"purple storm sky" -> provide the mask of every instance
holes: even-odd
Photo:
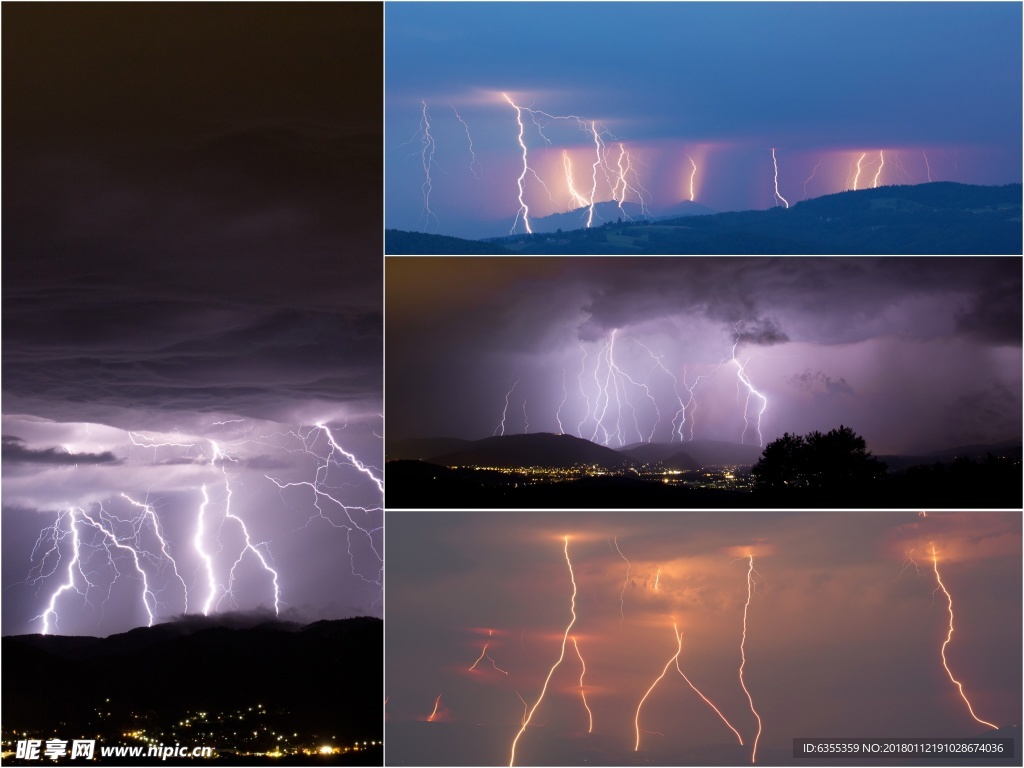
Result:
[[[436,513],[390,513],[388,523],[386,673],[388,764],[507,765],[525,706],[537,703],[572,616],[573,580],[576,618],[566,652],[517,747],[515,765],[750,765],[757,722],[738,679],[744,610],[748,601],[744,680],[762,724],[757,764],[792,764],[793,737],[973,736],[994,730],[974,721],[942,667],[940,649],[949,628],[948,602],[937,588],[936,567],[952,599],[956,630],[947,648],[948,663],[979,717],[1000,727],[1019,726],[1021,713],[1021,513],[725,513]],[[671,667],[638,712],[639,701],[679,648],[672,625],[683,633],[678,667],[740,733],[744,745]],[[594,729],[580,695],[581,657],[586,665],[583,687]],[[749,557],[755,571],[748,599]],[[428,721],[439,694],[438,715]]]
[[[309,6],[4,6],[3,11],[3,588],[3,633],[39,632],[50,596],[66,582],[47,621],[52,632],[104,635],[185,613],[221,610],[274,611],[274,569],[278,575],[280,616],[301,621],[381,613],[382,502],[380,489],[382,341],[380,195],[382,8],[372,4]],[[321,423],[352,458],[339,452]],[[126,546],[137,543],[138,563]]]
[[[565,432],[612,445],[708,438],[757,445],[782,435],[849,426],[863,436],[874,454],[921,452],[1021,438],[1021,263],[1019,258],[719,258],[478,258],[389,258],[387,264],[387,419],[389,439],[432,436],[478,439],[500,432],[504,412],[506,433]],[[748,397],[738,366],[765,400],[760,439],[754,426],[760,401]],[[622,372],[608,381],[608,353]],[[606,418],[598,431],[594,414],[606,404]],[[686,421],[681,427],[677,412],[682,402]]]
[[[854,188],[857,160],[863,156],[857,187],[945,180],[977,184],[1021,182],[1022,76],[1021,7],[1012,3],[601,3],[393,3],[386,7],[386,179],[385,220],[387,227],[465,236],[502,235],[512,231],[520,205],[517,179],[523,176],[523,198],[534,217],[581,206],[570,190],[607,201],[628,152],[630,191],[617,196],[638,203],[640,192],[654,213],[685,200],[693,200],[715,210],[762,209],[776,205],[772,148],[777,152],[779,193],[789,202]],[[516,110],[503,94],[520,107],[582,120],[523,115],[523,139],[532,172],[524,172]],[[594,181],[594,126],[604,139],[606,158]]]

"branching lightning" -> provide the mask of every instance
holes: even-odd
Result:
[[[673,629],[677,642],[677,648],[675,654],[667,661],[659,675],[647,690],[638,705],[635,717],[635,724],[636,738],[634,751],[639,751],[640,745],[640,736],[641,730],[639,724],[640,713],[644,703],[653,690],[664,677],[670,667],[676,662],[681,651],[681,636],[674,622]]]
[[[468,671],[474,671],[482,659],[487,658],[491,663],[493,668],[497,671],[508,676],[508,672],[498,667],[494,659],[486,653],[490,643],[488,640],[484,645],[480,655],[473,664],[468,669]],[[493,636],[493,630],[488,630],[488,637]]]
[[[228,467],[243,462],[235,450],[247,442],[282,450],[281,439],[298,441],[300,448],[282,448],[316,457],[312,480],[290,483],[266,476],[279,490],[301,487],[313,490],[313,511],[305,525],[321,518],[346,531],[353,574],[378,587],[382,585],[381,524],[368,521],[382,511],[382,505],[356,506],[344,500],[351,488],[368,483],[382,499],[383,483],[377,472],[339,444],[330,428],[322,425],[254,438],[249,428],[244,439],[228,444],[200,437],[191,443],[176,437],[165,439],[128,431],[126,441],[138,449],[184,451],[187,463],[203,469],[194,470],[207,477],[196,482],[194,517],[184,540],[177,543],[165,532],[158,506],[122,491],[87,506],[68,506],[58,512],[54,523],[42,529],[31,554],[32,567],[24,583],[41,588],[59,572],[63,574],[38,617],[44,635],[61,630],[66,594],[75,592],[100,623],[116,594],[121,602],[127,583],[139,583],[137,608],[133,598],[128,600],[129,611],[121,615],[146,626],[189,612],[211,613],[238,608],[242,580],[251,581],[244,566],[250,560],[267,575],[269,602],[279,616],[283,603],[281,573],[271,555],[270,542],[255,539],[252,524],[235,499],[236,482]],[[365,537],[374,561],[372,573],[357,565],[353,553],[356,536]],[[345,467],[360,480],[335,487],[327,476],[331,468]],[[329,503],[342,511],[340,522],[328,517]],[[243,421],[218,421],[213,427]],[[190,566],[183,567],[183,557],[190,559]]]

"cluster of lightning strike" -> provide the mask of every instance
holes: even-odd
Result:
[[[568,121],[573,123],[593,142],[594,154],[590,169],[589,190],[577,184],[568,152],[562,154],[565,185],[569,192],[569,198],[564,207],[566,211],[587,209],[586,228],[594,226],[598,196],[606,190],[612,201],[617,203],[620,215],[627,220],[631,219],[624,206],[631,198],[639,205],[642,216],[649,217],[648,199],[650,195],[639,180],[639,174],[634,165],[634,158],[623,143],[605,129],[599,129],[597,122],[575,115],[556,115],[517,104],[506,92],[501,96],[515,110],[518,143],[522,164],[516,181],[519,206],[509,234],[514,234],[521,221],[527,234],[533,234],[527,191],[528,179],[532,178],[544,191],[549,200],[557,205],[547,185],[529,163],[529,145],[526,138],[528,124],[547,146],[552,143],[544,132],[546,126],[556,121]]]
[[[587,733],[594,733],[594,714],[587,700],[585,680],[587,669],[579,639],[573,631],[578,619],[576,608],[578,586],[569,549],[570,538],[567,534],[563,538],[563,553],[571,587],[568,603],[568,621],[563,631],[558,655],[548,671],[532,706],[517,689],[515,693],[523,707],[517,730],[511,744],[509,766],[515,765],[517,750],[524,735],[535,719],[538,711],[544,701],[556,671],[566,658],[569,642],[580,663],[580,673],[576,687],[587,718]],[[659,674],[640,697],[634,718],[635,739],[633,745],[634,751],[640,751],[643,730],[641,726],[642,711],[655,689],[673,665],[685,684],[710,708],[737,740],[740,746],[744,745],[743,736],[722,711],[684,672],[680,662],[683,634],[676,621],[672,621],[675,651],[663,666]],[[744,608],[740,652],[739,681],[757,721],[757,729],[753,742],[751,762],[755,762],[758,742],[761,734],[761,719],[754,706],[752,697],[744,679],[748,613],[755,589],[754,578],[753,555],[748,555],[747,588],[747,598]],[[494,630],[488,628],[487,637],[479,653],[466,671],[479,673],[480,665],[486,660],[495,671],[508,677],[509,673],[500,667],[489,653]],[[609,547],[627,564],[626,584],[628,584],[631,565],[619,546],[618,536],[608,538]],[[439,717],[441,694],[435,699],[432,712],[424,719],[432,722]],[[657,592],[661,571],[660,566],[652,588]]]
[[[571,393],[566,381],[566,370],[562,369],[560,401],[554,417],[560,434],[566,434],[567,418],[563,421],[563,411],[573,410],[580,415],[574,429],[575,436],[601,444],[623,446],[633,442],[652,443],[660,432],[662,441],[668,431],[668,442],[693,440],[698,403],[696,391],[723,367],[734,367],[736,374],[737,397],[742,399],[742,429],[739,434],[740,442],[745,444],[756,439],[758,446],[763,447],[762,418],[768,407],[768,397],[754,385],[747,369],[748,360],[742,360],[736,355],[743,338],[737,322],[730,354],[710,370],[688,381],[685,367],[679,376],[664,364],[663,357],[635,338],[625,340],[646,353],[648,362],[638,370],[628,370],[617,358],[618,330],[613,330],[607,341],[602,342],[593,354],[580,345],[580,364]],[[492,435],[503,436],[509,429],[509,414],[520,379],[511,380],[505,393],[500,416]],[[522,404],[524,433],[529,430],[525,395]]]
[[[246,513],[233,499],[237,479],[230,468],[240,463],[236,448],[247,442],[313,456],[314,472],[310,480],[285,482],[266,475],[269,488],[309,494],[312,511],[297,531],[319,521],[344,530],[353,575],[382,589],[382,503],[368,506],[345,502],[346,483],[336,481],[334,470],[345,467],[361,476],[383,501],[383,484],[378,470],[361,462],[339,444],[330,428],[322,424],[285,433],[246,438],[229,445],[203,438],[187,442],[166,440],[136,432],[127,433],[136,449],[174,449],[182,451],[191,463],[209,465],[219,479],[197,486],[194,521],[186,541],[171,542],[154,502],[138,500],[123,492],[89,506],[70,506],[59,511],[53,523],[42,529],[30,554],[31,567],[24,583],[48,593],[43,610],[34,618],[43,634],[62,632],[61,617],[73,613],[77,621],[83,610],[99,623],[113,601],[119,601],[118,612],[124,614],[124,594],[136,593],[135,622],[148,626],[171,617],[193,613],[209,614],[237,609],[241,584],[245,562],[251,562],[263,575],[263,586],[247,584],[247,592],[265,590],[264,602],[279,616],[283,604],[281,574],[273,559],[269,541],[256,539]],[[180,564],[185,554],[200,562],[190,575]],[[357,559],[355,546],[365,545]]]

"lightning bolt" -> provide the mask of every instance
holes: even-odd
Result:
[[[487,658],[491,663],[494,669],[508,676],[508,672],[498,667],[495,661],[486,653],[489,645],[489,641],[484,645],[480,655],[468,670],[469,671],[474,671],[482,659]],[[493,630],[488,630],[488,635],[490,638],[493,634]]]
[[[866,152],[860,156],[856,162],[856,173],[853,178],[852,187],[855,192],[858,188],[858,184],[861,173],[861,166],[862,162],[866,156]]]
[[[419,130],[420,130],[421,159],[423,167],[425,179],[421,187],[421,191],[423,199],[423,206],[420,219],[428,221],[432,218],[437,225],[439,220],[430,208],[430,196],[432,192],[432,182],[430,170],[434,162],[433,158],[436,148],[436,144],[430,132],[431,125],[426,102],[421,100],[422,108],[421,117]]]
[[[383,587],[383,554],[376,540],[382,533],[382,525],[373,525],[372,516],[383,510],[383,479],[375,468],[365,464],[339,444],[331,429],[325,423],[318,423],[313,427],[288,434],[301,442],[302,451],[315,458],[317,466],[312,481],[283,482],[268,475],[264,476],[282,490],[302,486],[312,491],[315,514],[308,517],[305,528],[317,520],[323,520],[332,527],[345,530],[346,539],[352,574],[366,583]],[[365,478],[362,482],[375,487],[380,499],[379,504],[368,506],[346,504],[329,483],[330,469],[346,467]],[[368,576],[356,568],[355,556],[352,549],[354,532],[366,541],[369,551],[373,553],[375,573]],[[320,502],[329,504],[338,509],[344,517],[342,521],[337,521],[325,512]],[[357,517],[368,518],[365,525],[359,523]]]
[[[789,206],[788,201],[780,194],[778,186],[778,166],[774,148],[772,148],[772,155],[774,171],[774,190],[775,198],[782,201],[787,209]],[[775,205],[778,205],[777,200]]]
[[[571,619],[565,630],[558,659],[551,668],[546,678],[539,696],[524,720],[520,729],[512,743],[509,767],[514,765],[516,747],[519,739],[525,731],[544,697],[551,678],[554,672],[564,659],[567,641],[571,630],[576,621],[575,603],[577,588],[568,549],[569,535],[564,537],[564,555],[567,564],[572,585],[572,593],[570,603]]]
[[[583,704],[587,711],[589,720],[588,733],[592,733],[593,725],[593,715],[585,697],[584,678],[586,670],[586,666],[580,650],[575,635],[572,638],[575,649],[581,663],[581,672],[579,680],[579,685],[580,693]]]
[[[744,673],[746,662],[745,646],[747,635],[747,623],[749,606],[754,592],[755,584],[753,580],[754,569],[753,564],[753,558],[752,553],[749,557],[749,567],[747,575],[747,600],[744,607],[743,620],[743,627],[740,647],[741,657],[741,663],[739,669],[739,681],[748,699],[749,706],[757,721],[758,725],[757,733],[754,738],[751,763],[755,763],[758,742],[762,731],[762,721],[754,706],[752,697],[745,684]]]
[[[563,397],[556,412],[556,421],[558,425],[559,434],[565,434],[560,415],[568,397],[565,378],[566,372],[564,368],[562,370],[562,383]]]
[[[925,163],[928,183],[933,181],[931,172],[930,165],[927,155],[923,150],[922,155]]]
[[[432,713],[427,717],[427,722],[433,722],[438,713],[441,698],[443,695],[443,691],[436,699]]]
[[[956,686],[961,697],[964,701],[972,718],[976,721],[998,731],[998,726],[982,719],[976,715],[970,702],[963,691],[963,685],[955,679],[948,665],[946,654],[946,649],[951,640],[954,630],[954,619],[952,599],[941,578],[937,563],[937,552],[934,544],[930,544],[934,571],[938,586],[946,597],[949,620],[947,636],[941,647],[941,656],[943,665],[950,679]]]
[[[759,447],[763,445],[763,438],[760,427],[761,418],[767,407],[767,400],[765,396],[755,389],[745,371],[745,367],[736,357],[736,349],[739,343],[739,336],[733,346],[731,360],[736,366],[738,381],[747,388],[747,396],[744,408],[744,430],[741,436],[741,444],[750,428],[749,420],[747,415],[750,409],[750,399],[752,395],[761,400],[761,406],[757,413],[756,430],[758,435]]]
[[[624,555],[621,551],[617,542],[617,537],[614,537],[614,549],[618,554],[626,563],[627,567],[622,588],[620,592],[620,628],[622,627],[624,620],[624,594],[628,584],[631,565],[629,560]]]
[[[641,710],[644,703],[648,697],[657,685],[664,677],[670,667],[677,661],[681,651],[681,635],[674,622],[673,629],[677,642],[677,648],[675,653],[665,664],[660,675],[654,681],[645,693],[638,705],[635,718],[636,739],[635,744],[634,751],[639,751],[640,743],[640,732],[639,719]]]
[[[570,195],[570,200],[566,210],[574,210],[573,204],[576,203],[576,209],[587,207],[592,203],[576,190],[574,184],[571,158],[566,150],[563,150],[562,155],[567,185]]]
[[[803,183],[803,198],[801,199],[806,199],[807,195],[806,189],[807,185],[815,176],[816,172],[822,163],[825,158],[821,158],[813,169],[811,174]]]
[[[60,541],[69,536],[71,540],[72,557],[69,561],[66,572],[66,581],[58,586],[52,594],[44,612],[33,618],[42,620],[42,635],[50,634],[51,629],[49,619],[52,615],[54,629],[58,627],[57,601],[64,592],[71,590],[88,599],[89,582],[81,568],[80,557],[80,541],[77,528],[74,508],[59,513],[57,519],[52,526],[41,532],[32,554],[33,560],[46,531],[52,531],[52,546],[43,556],[40,562],[38,575],[30,581],[35,583],[52,574],[59,566],[61,557],[58,547]],[[57,562],[50,573],[44,574],[46,560],[55,552]],[[84,594],[76,585],[76,571],[88,585]],[[67,531],[61,532],[61,522],[68,518]]]
[[[213,451],[212,461],[215,466],[219,462],[224,479],[225,497],[223,518],[220,530],[223,530],[224,523],[228,520],[234,521],[242,534],[244,545],[230,569],[227,587],[217,604],[218,609],[223,599],[228,599],[235,605],[234,587],[237,569],[242,562],[247,552],[251,552],[257,559],[262,567],[271,577],[272,581],[275,616],[280,614],[280,598],[279,573],[271,567],[263,553],[257,548],[261,546],[266,549],[269,545],[265,542],[254,545],[248,529],[243,519],[231,511],[232,491],[226,467],[226,461],[236,461],[223,451],[217,442],[210,440]]]
[[[502,437],[505,433],[505,427],[510,398],[512,393],[519,382],[518,378],[512,384],[506,394],[505,401],[505,405],[499,426],[496,427],[493,434],[500,434]]]
[[[873,180],[872,188],[877,188],[880,177],[885,163],[884,156],[884,152],[880,151],[879,155],[879,159],[880,163]]]
[[[693,158],[687,155],[687,159],[690,161],[692,168],[689,180],[689,200],[694,203],[695,200],[695,177],[697,173],[697,166]]]
[[[741,747],[743,744],[742,737],[735,727],[726,719],[724,715],[690,680],[682,671],[679,665],[678,653],[675,660],[677,670],[684,680],[719,717],[723,722],[736,736]],[[681,645],[682,633],[677,631],[677,636]]]
[[[507,94],[503,93],[503,98],[516,110],[518,130],[518,140],[522,153],[522,170],[517,178],[519,207],[510,234],[512,234],[521,217],[528,234],[533,234],[529,219],[529,208],[524,199],[525,183],[526,176],[529,171],[527,146],[524,140],[524,127],[522,119],[522,108],[515,104]]]
[[[449,104],[453,111],[457,119],[462,125],[464,127],[469,145],[469,153],[471,158],[470,167],[470,172],[477,178],[481,178],[474,169],[476,162],[476,158],[473,146],[473,142],[469,127],[456,108],[451,104]]]

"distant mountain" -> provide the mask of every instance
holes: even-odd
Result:
[[[615,203],[601,203],[604,224],[586,229],[569,224],[579,220],[579,211],[558,215],[567,219],[531,219],[536,234],[497,237],[487,241],[523,255],[602,254],[798,255],[802,254],[905,255],[1020,255],[1024,247],[1022,236],[1022,185],[980,186],[941,181],[927,184],[883,187],[838,193],[796,203],[789,208],[682,216],[652,222],[630,213],[635,221],[627,221]],[[563,231],[556,236],[537,228],[549,226],[549,220]]]
[[[665,462],[670,458],[682,451],[696,463],[696,469],[707,466],[724,465],[753,465],[760,457],[763,449],[759,447],[721,441],[701,440],[682,443],[646,443],[629,445],[619,450],[638,464]]]
[[[592,442],[568,435],[557,435],[549,433],[498,436],[476,441],[459,451],[427,459],[430,463],[446,466],[482,466],[507,468],[537,466],[564,468],[583,465],[595,465],[605,468],[617,468],[632,464],[631,458],[611,449]]]
[[[910,467],[932,465],[938,463],[950,463],[960,459],[967,459],[975,461],[984,461],[988,456],[1021,460],[1023,451],[1021,441],[1005,441],[1000,443],[990,444],[978,444],[966,446],[961,446],[916,454],[894,455],[885,455],[876,457],[886,463],[890,471],[899,471]]]

